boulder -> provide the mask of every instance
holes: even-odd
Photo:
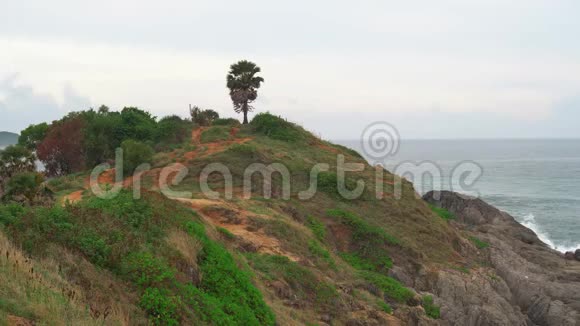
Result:
[[[577,249],[574,254],[576,260],[580,261],[580,249]]]
[[[569,251],[564,254],[564,258],[567,260],[575,260],[576,258],[574,252]]]

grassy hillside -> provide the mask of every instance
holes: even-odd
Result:
[[[0,300],[0,319],[21,317],[42,324],[52,324],[55,319],[74,324],[109,323],[113,324],[204,325],[313,325],[322,324],[343,325],[354,319],[377,325],[401,322],[408,311],[422,302],[433,312],[439,308],[390,276],[394,267],[413,276],[444,264],[463,264],[453,249],[459,238],[444,219],[417,197],[410,183],[404,180],[401,200],[393,197],[395,176],[384,170],[383,198],[377,200],[375,171],[354,151],[320,140],[300,127],[272,115],[262,113],[246,126],[224,124],[195,129],[190,139],[155,154],[151,170],[143,174],[142,199],[133,199],[130,178],[124,182],[126,189],[113,199],[98,199],[87,188],[87,172],[51,179],[48,184],[58,197],[53,207],[24,207],[17,204],[6,204],[0,207],[1,246],[10,251],[0,263],[3,297],[10,298]],[[271,196],[264,196],[262,179],[256,175],[249,199],[243,191],[244,170],[253,163],[282,163],[288,170],[291,181],[290,197],[285,198],[282,176],[274,173]],[[358,199],[342,199],[336,185],[337,154],[345,155],[346,162],[364,164],[364,171],[347,174],[346,186],[352,189],[360,179],[366,183],[366,190]],[[202,171],[209,163],[220,163],[232,171],[233,199],[223,198],[227,179],[215,173],[208,177],[209,188],[221,194],[219,198],[206,198],[200,190],[199,181]],[[189,170],[182,181],[171,186],[171,190],[191,193],[180,198],[162,196],[159,178],[163,167],[176,162],[183,164]],[[319,175],[317,193],[310,199],[299,199],[299,193],[309,187],[311,170],[316,163],[329,164],[330,170]],[[111,184],[114,171],[108,171],[100,179],[101,185]],[[27,264],[12,268],[14,258]]]
[[[15,144],[19,141],[18,140],[19,135],[14,133],[2,131],[0,131],[0,147],[3,147]]]

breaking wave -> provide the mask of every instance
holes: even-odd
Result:
[[[568,251],[575,251],[576,249],[580,249],[580,243],[574,246],[557,244],[552,240],[550,239],[550,235],[541,228],[536,221],[534,214],[529,214],[524,216],[520,222],[522,225],[535,232],[539,239],[545,243],[550,247],[560,252],[564,253]]]

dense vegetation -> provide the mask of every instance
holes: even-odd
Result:
[[[251,282],[251,276],[222,245],[208,237],[204,227],[194,212],[150,193],[142,200],[134,200],[130,191],[124,191],[111,201],[93,197],[74,206],[26,208],[16,204],[0,206],[0,224],[16,243],[28,253],[37,256],[55,255],[50,244],[57,245],[82,255],[93,264],[109,270],[117,276],[130,282],[133,290],[140,295],[139,307],[149,315],[154,324],[167,325],[189,324],[195,321],[205,321],[220,325],[274,325],[275,321],[273,313],[265,304],[260,293]],[[180,251],[168,239],[181,243]]]
[[[3,199],[0,205],[0,242],[10,243],[10,255],[1,252],[0,271],[6,273],[14,257],[25,257],[36,275],[57,281],[58,287],[50,288],[44,283],[25,283],[17,290],[0,285],[0,289],[14,298],[0,301],[0,323],[6,315],[22,316],[34,321],[58,324],[62,320],[49,318],[40,301],[52,302],[51,311],[76,324],[117,324],[129,320],[131,324],[259,325],[314,324],[321,320],[330,324],[345,324],[364,311],[383,324],[388,316],[402,307],[423,305],[426,315],[437,319],[439,309],[429,297],[421,297],[388,274],[408,257],[447,257],[452,248],[443,236],[448,224],[435,216],[445,214],[409,196],[396,203],[390,199],[380,200],[368,195],[354,200],[343,199],[338,191],[337,174],[331,171],[320,173],[317,185],[320,191],[310,200],[297,200],[297,194],[311,185],[308,178],[313,163],[324,162],[335,168],[337,153],[344,154],[349,161],[364,162],[356,152],[322,141],[299,126],[271,113],[260,113],[246,126],[233,119],[220,119],[215,111],[192,107],[190,121],[174,115],[158,119],[146,111],[129,107],[116,113],[103,106],[97,110],[76,112],[50,124],[33,125],[22,132],[20,143],[0,153]],[[95,197],[86,187],[87,172],[93,165],[114,160],[116,148],[123,148],[125,174],[130,173],[144,162],[158,168],[177,161],[190,170],[183,182],[172,189],[193,192],[192,198],[183,198],[184,205],[160,195],[154,171],[144,176],[142,199],[133,199],[132,189],[125,189],[116,197],[106,200]],[[290,200],[281,199],[281,175],[273,175],[271,198],[262,198],[262,185],[252,186],[252,199],[205,200],[196,182],[204,165],[215,162],[226,164],[232,173],[235,192],[240,190],[245,167],[253,163],[285,163],[293,179]],[[352,188],[360,178],[374,187],[374,176],[365,172],[347,177],[346,188]],[[213,175],[207,180],[211,188],[219,192],[224,190],[224,177]],[[36,154],[44,162],[47,176],[35,171]],[[421,229],[422,241],[414,241],[413,234]],[[414,197],[412,186],[405,184],[405,190]],[[29,304],[17,305],[26,298],[30,294]],[[393,190],[387,183],[384,191]]]

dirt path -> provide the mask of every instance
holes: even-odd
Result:
[[[294,261],[298,261],[299,257],[283,249],[279,240],[266,234],[261,230],[254,230],[251,226],[250,216],[256,216],[260,215],[243,209],[232,203],[220,200],[200,199],[191,199],[175,198],[174,200],[184,203],[196,211],[208,222],[218,227],[222,227],[238,237],[244,245],[255,249],[257,252],[285,256]],[[184,154],[185,159],[190,160],[214,154],[225,150],[230,146],[234,144],[242,144],[250,141],[254,138],[235,138],[239,128],[232,128],[230,132],[232,140],[221,141],[201,144],[201,135],[206,128],[205,126],[192,131],[192,143],[199,146],[196,150]],[[81,201],[83,192],[87,189],[90,189],[90,179],[87,177],[84,183],[85,190],[79,190],[64,196],[62,202],[63,206],[66,202],[73,203]],[[108,184],[115,185],[115,169],[111,169],[102,173],[98,178],[98,184],[103,185]],[[144,173],[153,177],[158,180],[160,169],[154,169]],[[133,178],[129,177],[124,179],[123,184],[123,188],[131,187]],[[224,212],[236,215],[235,221],[229,221]],[[261,215],[261,218],[269,219],[272,217],[265,215]],[[154,181],[154,189],[158,181]]]
[[[194,144],[198,144],[200,143],[201,135],[207,128],[208,127],[200,127],[192,131],[192,143]]]
[[[196,199],[175,199],[178,201],[188,205],[202,216],[206,222],[210,223],[217,227],[221,227],[227,230],[242,240],[245,247],[252,247],[259,253],[285,256],[294,261],[300,261],[299,257],[283,249],[279,240],[266,234],[261,230],[254,230],[250,224],[249,216],[253,216],[271,220],[272,216],[259,214],[242,209],[231,203],[220,200]]]

